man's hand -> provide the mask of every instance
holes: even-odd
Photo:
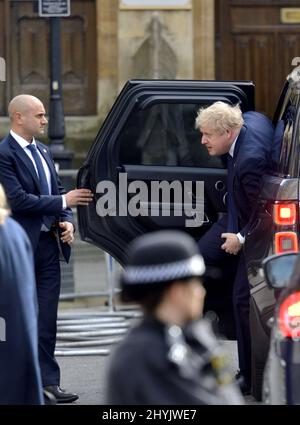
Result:
[[[61,236],[61,241],[64,243],[68,243],[70,246],[74,241],[74,227],[72,223],[68,222],[64,221],[66,222],[61,222],[59,223],[59,227],[63,230]]]
[[[67,207],[74,207],[80,205],[87,205],[93,200],[93,196],[92,192],[88,189],[74,189],[65,194],[65,196]]]
[[[234,233],[222,233],[220,237],[226,239],[224,243],[222,244],[221,248],[226,252],[230,254],[237,255],[240,250],[241,250],[242,246],[236,234]]]

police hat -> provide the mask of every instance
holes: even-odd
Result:
[[[121,282],[123,286],[132,285],[139,285],[160,283],[189,278],[190,277],[198,277],[203,275],[205,271],[205,267],[203,259],[199,252],[196,242],[187,234],[181,231],[169,230],[171,231],[159,231],[150,233],[137,237],[128,247],[129,254],[127,263],[121,274]]]

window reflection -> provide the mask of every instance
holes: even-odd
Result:
[[[276,125],[275,130],[273,147],[272,156],[272,169],[280,174],[285,176],[289,175],[293,175],[295,162],[293,159],[294,151],[294,147],[292,143],[296,110],[295,104],[296,98],[290,94],[287,99],[280,114],[279,119]]]
[[[197,104],[158,103],[142,110],[136,105],[124,127],[121,138],[120,149],[120,159],[123,164],[129,164],[183,166],[203,167],[216,168],[224,168],[219,157],[210,157],[205,147],[201,145],[201,136],[198,130],[195,129],[195,120],[197,112],[201,105]]]

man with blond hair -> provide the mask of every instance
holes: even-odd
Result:
[[[262,177],[269,168],[274,131],[272,124],[268,118],[262,114],[251,111],[242,114],[239,105],[232,106],[219,101],[206,108],[200,108],[196,120],[196,126],[201,134],[201,141],[211,156],[221,156],[226,162],[228,171],[226,205],[227,213],[217,221],[201,239],[198,243],[201,252],[207,265],[218,266],[233,264],[235,272],[233,287],[233,302],[237,337],[239,364],[239,371],[237,378],[242,390],[245,394],[250,392],[251,384],[251,351],[249,317],[249,309],[250,293],[244,257],[242,248],[255,220],[258,198],[261,187]]]
[[[34,257],[37,295],[39,311],[38,321],[39,329],[39,358],[41,370],[43,387],[49,392],[53,394],[58,402],[66,403],[74,401],[78,398],[77,394],[66,392],[60,388],[60,370],[54,355],[56,339],[56,328],[57,312],[60,289],[60,253],[68,263],[71,251],[70,246],[74,240],[74,232],[73,217],[71,208],[80,205],[88,205],[92,200],[92,193],[86,189],[75,189],[66,193],[59,180],[49,148],[35,139],[44,134],[47,122],[45,109],[43,103],[36,97],[25,94],[21,94],[12,99],[8,107],[11,129],[9,134],[0,144],[0,182],[4,186],[13,218],[20,223],[27,233],[32,245]]]

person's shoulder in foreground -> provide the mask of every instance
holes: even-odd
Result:
[[[184,232],[174,231],[161,231],[140,236],[128,246],[128,261],[120,277],[122,299],[127,302],[133,302],[140,305],[145,317],[131,329],[112,355],[108,376],[107,400],[108,404],[243,404],[243,399],[228,370],[226,355],[205,319],[201,319],[205,293],[201,280],[205,272],[205,265],[194,240]],[[216,362],[216,352],[220,362]]]

